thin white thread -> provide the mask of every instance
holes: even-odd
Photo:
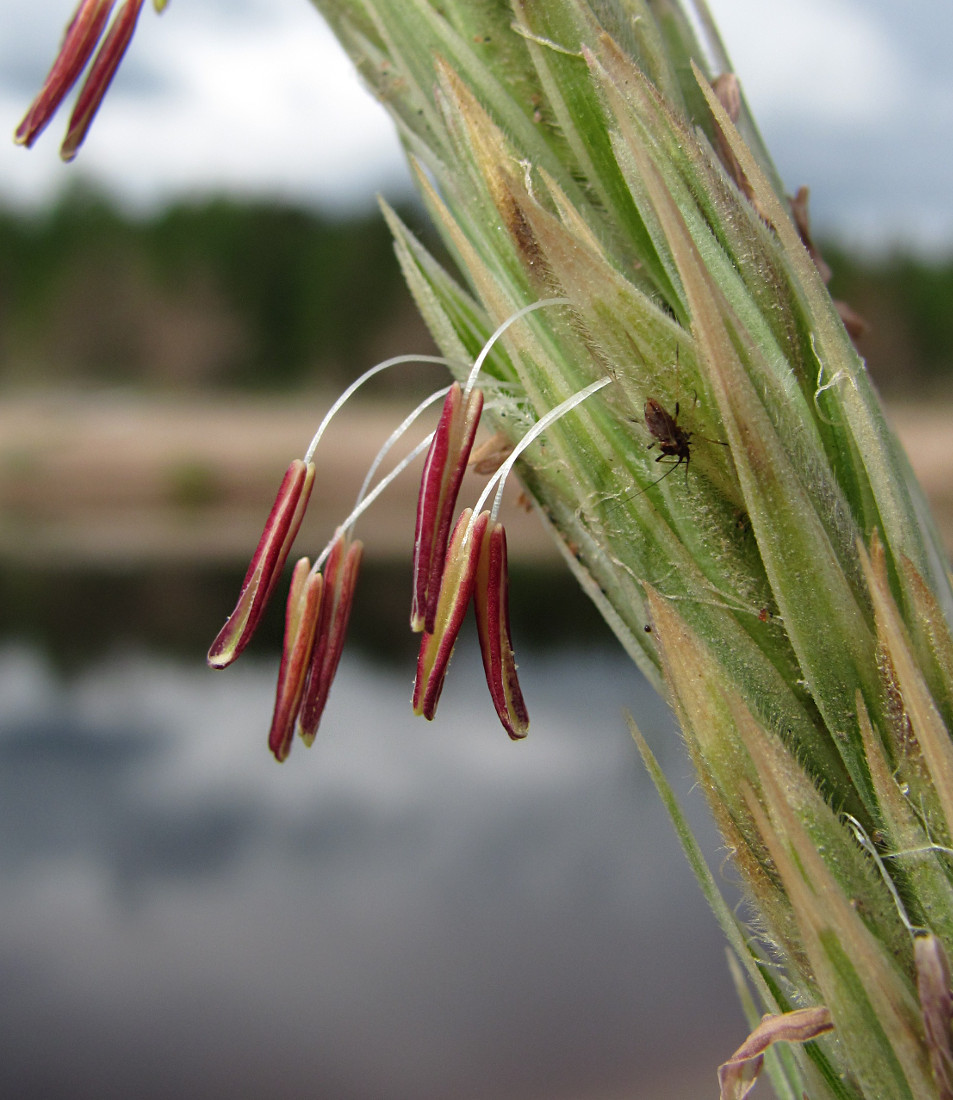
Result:
[[[405,432],[428,407],[447,395],[452,386],[446,386],[432,394],[417,406],[401,423],[391,434],[380,450],[369,468],[356,499],[355,507],[360,505],[375,474],[389,451]]]
[[[537,35],[521,24],[515,22],[510,25],[512,30],[522,37],[537,44],[551,49],[559,53],[569,56],[582,59],[585,55],[580,51],[574,51],[562,46],[550,39]]]
[[[429,446],[435,433],[431,432],[419,443],[374,488],[351,512],[339,529],[346,531],[353,527],[356,521],[388,486]],[[338,538],[336,533],[312,566],[311,573],[318,573]]]
[[[502,333],[520,318],[535,310],[552,305],[570,304],[570,300],[562,297],[556,297],[536,301],[522,308],[505,319],[492,334],[482,348],[470,371],[464,389],[464,396],[468,396],[475,384],[476,379],[489,352]]]
[[[513,451],[489,481],[475,506],[464,540],[468,539],[474,523],[493,488],[497,486],[497,491],[491,511],[491,520],[495,521],[499,511],[505,480],[519,456],[547,427],[583,402],[590,396],[610,383],[612,379],[608,375],[607,375],[574,394],[544,415],[523,437],[516,445]]]
[[[817,351],[814,334],[810,333],[811,348],[818,366],[818,372],[816,386],[813,396],[813,402],[820,418],[826,423],[833,426],[834,422],[824,414],[820,407],[818,400],[820,394],[834,387],[846,376],[843,370],[836,371],[828,382],[822,383],[825,368],[824,364]]]
[[[910,922],[895,885],[889,875],[878,852],[860,822],[850,814],[845,814],[844,818],[854,834],[856,840],[874,861],[879,871],[884,883],[892,897],[900,919],[911,936],[929,931]]]
[[[380,372],[393,366],[405,363],[433,363],[451,367],[453,363],[445,357],[424,355],[406,354],[387,359],[370,368],[348,386],[332,405],[321,422],[304,456],[304,463],[311,462],[317,446],[332,418],[360,386]]]
[[[388,452],[407,429],[427,407],[446,395],[452,387],[448,386],[432,394],[413,410],[391,434],[375,458],[363,482],[354,508],[340,528],[349,531],[357,520],[377,498],[431,442],[435,433],[431,432],[387,475],[367,494],[367,487]],[[393,366],[410,362],[435,363],[450,367],[451,363],[446,357],[419,355],[401,355],[385,360],[366,371],[346,388],[326,413],[305,454],[304,462],[310,462],[325,430],[333,417],[360,386],[380,372]],[[553,305],[569,305],[570,299],[558,297],[539,300],[521,308],[501,323],[484,344],[469,373],[463,392],[464,397],[468,396],[493,345],[512,324],[530,312]],[[511,456],[507,473],[513,458],[555,418],[558,409],[575,407],[571,398],[537,423]],[[319,572],[336,540],[335,535],[312,566],[312,572]],[[576,396],[575,404],[611,380],[607,377]],[[493,513],[494,518],[498,511],[502,488],[501,482]],[[501,467],[489,484],[488,489],[499,479],[505,467]]]

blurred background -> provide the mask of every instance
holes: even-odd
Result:
[[[386,355],[433,349],[403,287],[373,197],[380,191],[427,237],[391,128],[306,0],[176,0],[160,20],[149,10],[78,162],[64,167],[56,156],[65,116],[28,152],[0,142],[0,1094],[24,1098],[319,1097],[331,1100],[663,1100],[715,1094],[715,1068],[746,1035],[714,926],[624,726],[623,707],[631,710],[665,765],[730,896],[734,885],[669,717],[563,570],[531,516],[512,512],[513,632],[533,727],[527,742],[511,746],[493,715],[472,637],[462,640],[433,726],[409,716],[416,643],[406,628],[414,478],[395,486],[360,531],[368,550],[347,651],[315,746],[276,766],[265,749],[282,626],[279,606],[234,669],[210,673],[203,655],[232,605],[278,481],[340,388]],[[953,396],[952,9],[923,0],[803,0],[710,0],[749,99],[790,190],[809,184],[815,233],[834,272],[832,290],[870,323],[860,345],[933,503],[948,545],[953,541],[950,406]],[[437,367],[387,376],[329,432],[300,552],[319,550],[348,507],[372,455],[419,393],[444,381]],[[0,55],[0,131],[11,134],[44,76],[73,0],[6,0]]]

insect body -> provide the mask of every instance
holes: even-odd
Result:
[[[691,433],[678,425],[679,405],[676,401],[674,417],[656,399],[648,398],[644,407],[645,425],[654,439],[649,448],[658,444],[660,453],[656,459],[657,463],[666,458],[676,458],[675,462],[663,477],[677,469],[683,462],[686,466],[686,477],[691,455],[690,447]]]
[[[679,402],[675,404],[674,416],[657,400],[650,398],[645,401],[644,410],[645,424],[653,439],[648,448],[658,446],[660,452],[655,462],[661,462],[665,459],[674,459],[669,468],[658,478],[643,489],[638,495],[647,491],[684,464],[686,468],[686,484],[691,455],[692,438],[697,434],[689,431],[679,425]],[[727,446],[724,442],[699,435],[698,438],[710,443]]]

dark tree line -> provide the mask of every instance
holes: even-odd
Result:
[[[43,214],[31,217],[0,211],[0,384],[112,384],[192,389],[234,387],[274,390],[321,386],[338,388],[366,366],[393,353],[430,350],[429,340],[404,287],[383,221],[376,212],[346,221],[275,204],[220,199],[172,207],[148,219],[129,218],[97,196],[77,191]],[[953,374],[953,258],[931,263],[900,255],[872,262],[826,247],[824,255],[835,271],[830,289],[870,322],[859,346],[884,393],[910,395],[943,385]],[[404,215],[425,234],[425,221],[417,211]],[[390,384],[407,386],[407,374]]]

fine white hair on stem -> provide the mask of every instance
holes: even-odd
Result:
[[[471,529],[476,517],[480,514],[489,495],[495,485],[497,489],[491,511],[491,519],[495,521],[499,511],[505,480],[519,456],[546,428],[583,402],[590,396],[610,383],[612,378],[604,376],[600,379],[572,395],[547,413],[538,421],[532,427],[515,446],[512,452],[489,481],[474,508],[470,524]]]
[[[446,386],[434,392],[417,406],[401,423],[391,434],[383,445],[369,468],[356,499],[355,507],[360,505],[376,472],[390,450],[406,431],[426,409],[439,400],[445,397],[452,387]]]
[[[304,456],[305,464],[311,461],[317,446],[332,418],[360,386],[379,373],[391,367],[405,363],[433,363],[448,367],[452,366],[451,361],[441,356],[403,354],[383,361],[368,369],[346,388],[329,409],[319,426]]]
[[[911,936],[928,931],[925,927],[915,926],[910,921],[895,884],[886,869],[879,853],[860,822],[850,814],[845,813],[844,818],[859,844],[867,853],[875,863],[883,881],[893,899],[899,918]]]
[[[429,446],[435,433],[431,432],[418,443],[354,508],[339,528],[348,529],[352,527],[356,521],[394,480]],[[327,558],[336,540],[336,534],[320,554],[312,567],[312,573],[318,573]]]
[[[538,309],[554,305],[570,305],[570,300],[563,297],[555,297],[535,301],[513,313],[503,321],[487,340],[472,367],[464,387],[464,396],[468,395],[473,388],[487,356],[499,337],[514,323],[527,314]]]

